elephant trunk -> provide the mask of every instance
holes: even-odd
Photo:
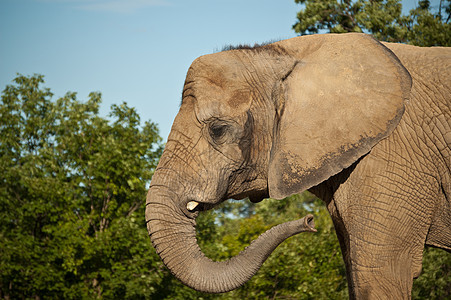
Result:
[[[195,218],[186,214],[177,204],[177,195],[164,185],[152,185],[149,191],[146,204],[146,219],[148,231],[153,245],[164,263],[175,276],[186,285],[198,291],[213,293],[227,292],[241,286],[255,274],[267,258],[278,245],[287,238],[304,231],[316,231],[314,227],[313,216],[309,215],[301,219],[284,223],[276,226],[263,233],[244,250],[234,257],[226,261],[215,262],[205,256],[197,244],[195,227],[196,225]]]

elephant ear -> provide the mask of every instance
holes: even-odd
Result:
[[[271,197],[280,199],[305,190],[320,183],[348,167],[361,157],[370,151],[373,146],[392,132],[400,120],[404,111],[404,104],[410,93],[411,79],[409,74],[393,53],[368,35],[360,34],[348,34],[346,35],[325,35],[293,39],[285,45],[288,50],[298,46],[304,49],[296,53],[298,62],[289,74],[281,80],[275,90],[276,121],[268,175],[269,192]]]

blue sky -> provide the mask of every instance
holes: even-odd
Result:
[[[101,114],[106,115],[112,104],[119,104],[125,101],[131,106],[136,108],[143,121],[150,120],[158,124],[161,135],[165,141],[179,107],[184,78],[190,64],[196,57],[219,50],[229,44],[252,43],[296,37],[292,27],[296,20],[296,13],[302,8],[292,0],[153,0],[0,0],[0,87],[1,91],[19,73],[24,75],[41,74],[45,76],[45,86],[51,88],[57,99],[69,91],[77,92],[79,100],[85,101],[91,91],[100,91],[103,96]],[[405,9],[414,7],[417,1],[403,1]]]

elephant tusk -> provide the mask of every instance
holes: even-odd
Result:
[[[199,204],[200,203],[193,201],[191,201],[187,203],[187,207],[186,205],[188,211],[193,211]]]

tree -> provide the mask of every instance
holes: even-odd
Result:
[[[451,299],[451,254],[443,251],[443,250],[430,247],[425,248],[423,258],[423,267],[422,272],[418,279],[414,280],[412,295],[412,299]]]
[[[430,5],[429,1],[419,1],[419,6],[411,11],[406,21],[405,26],[408,28],[406,41],[411,44],[421,46],[451,46],[451,24],[449,23],[451,19],[451,0],[441,0],[438,13],[434,14],[430,12]],[[443,11],[445,12],[445,17],[441,16]]]
[[[378,39],[383,41],[407,43],[420,46],[451,46],[451,4],[451,0],[441,0],[438,11],[433,14],[429,0],[419,0],[418,7],[410,11],[409,16],[402,15],[402,5],[400,0],[358,0],[354,1],[348,0],[339,1],[335,0],[294,0],[305,6],[297,15],[298,21],[292,26],[296,33],[303,35],[327,31],[333,33],[356,32],[364,32],[372,34]]]
[[[146,121],[142,127],[136,110],[125,105],[112,105],[108,120],[99,116],[98,111],[102,96],[98,93],[91,93],[86,103],[78,102],[75,93],[69,93],[53,102],[51,90],[41,87],[44,78],[38,75],[27,77],[19,75],[2,93],[0,108],[0,287],[0,298],[92,298],[102,296],[108,297],[131,298],[144,295],[150,296],[157,291],[162,278],[169,275],[155,253],[151,249],[144,222],[144,203],[146,188],[161,152],[161,142],[156,125]]]

